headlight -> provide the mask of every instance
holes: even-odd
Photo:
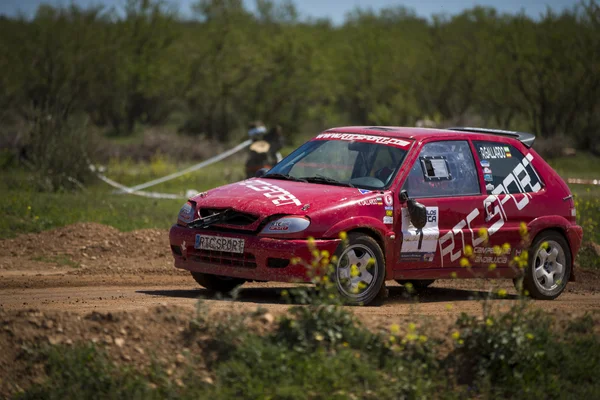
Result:
[[[186,223],[193,221],[194,217],[194,208],[190,202],[188,202],[182,206],[178,215],[178,219]]]
[[[283,217],[276,220],[270,222],[265,226],[261,232],[261,234],[287,234],[300,232],[306,229],[310,224],[310,220],[304,217],[299,217],[292,216],[288,217]]]

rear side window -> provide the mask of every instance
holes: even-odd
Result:
[[[524,157],[522,153],[512,146],[503,143],[479,141],[474,141],[474,145],[477,150],[486,186],[486,190],[488,194],[494,193],[495,194],[504,193],[511,194],[536,192],[541,189],[542,183],[537,173],[530,162],[530,158]]]
[[[477,171],[475,166],[474,159],[467,141],[439,141],[424,145],[408,176],[403,188],[407,190],[410,197],[433,197],[479,195],[480,190]]]

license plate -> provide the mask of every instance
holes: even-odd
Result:
[[[244,253],[244,240],[240,239],[223,237],[196,234],[195,239],[195,243],[194,247],[195,249],[219,251],[237,253]]]

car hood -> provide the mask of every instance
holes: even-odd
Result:
[[[369,192],[360,189],[330,185],[261,178],[253,178],[243,181],[219,187],[197,195],[191,199],[196,202],[198,208],[209,208],[220,209],[231,208],[237,211],[254,215],[261,219],[268,216],[286,214],[303,215],[337,206],[341,203],[363,196]]]

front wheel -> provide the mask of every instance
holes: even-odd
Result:
[[[379,297],[383,297],[385,290],[384,284],[385,280],[385,263],[383,253],[379,245],[372,237],[362,234],[351,233],[348,238],[348,242],[346,246],[340,245],[336,253],[339,261],[335,269],[335,280],[337,288],[342,297],[350,304],[357,305],[366,305],[372,302]]]
[[[529,256],[528,264],[522,279],[522,289],[527,290],[532,298],[543,300],[552,300],[559,296],[565,288],[570,277],[571,269],[571,253],[567,242],[563,236],[555,232],[543,232],[535,240],[529,251]],[[520,289],[520,280],[516,280],[517,291]]]
[[[245,283],[244,279],[225,277],[215,275],[207,274],[196,272],[191,272],[192,277],[196,280],[196,282],[205,288],[212,291],[216,292],[225,293],[229,293],[237,287]]]

